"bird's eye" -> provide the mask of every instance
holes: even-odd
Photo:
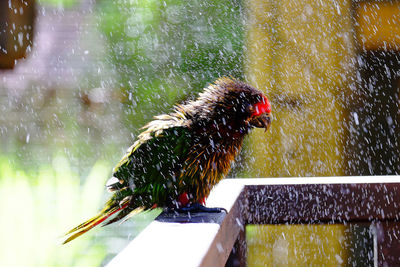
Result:
[[[249,105],[246,106],[246,112],[250,114],[253,114],[254,113],[256,109],[255,109],[254,105],[249,104]]]

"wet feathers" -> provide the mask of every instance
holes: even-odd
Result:
[[[244,137],[252,127],[251,120],[257,103],[261,103],[264,112],[269,114],[270,108],[268,100],[259,90],[233,78],[220,78],[202,91],[196,100],[175,107],[173,113],[156,116],[152,121],[142,128],[142,132],[113,171],[112,178],[107,182],[106,187],[113,195],[99,214],[69,231],[65,244],[116,214],[107,224],[129,217],[139,212],[157,207],[164,207],[177,208],[188,203],[182,203],[180,195],[185,194],[189,203],[202,202],[209,194],[211,189],[229,172],[231,165],[241,148]]]

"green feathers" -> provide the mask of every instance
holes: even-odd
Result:
[[[105,225],[118,221],[126,217],[128,218],[135,214],[158,206],[161,207],[170,205],[178,193],[177,186],[179,176],[190,146],[190,137],[189,130],[184,127],[168,127],[164,124],[162,129],[156,128],[152,126],[153,131],[145,131],[127,152],[120,162],[114,169],[113,176],[107,184],[107,188],[114,193],[113,197],[109,200],[103,209],[99,214],[69,231],[65,236],[69,236],[64,242],[64,244],[85,233],[92,228],[103,222],[116,213],[119,212],[115,217],[108,221]]]
[[[244,83],[232,78],[221,78],[206,88],[195,101],[190,101],[182,105],[177,105],[172,113],[158,116],[144,127],[136,142],[130,147],[125,155],[113,170],[112,178],[107,182],[106,187],[113,195],[99,214],[68,232],[67,243],[108,219],[107,224],[128,218],[139,212],[157,207],[167,207],[176,208],[189,203],[201,203],[209,195],[210,191],[230,170],[231,164],[240,150],[244,137],[252,127],[259,127],[260,117],[253,118],[254,107],[265,105],[265,96],[258,90]],[[179,201],[184,194],[185,204]]]

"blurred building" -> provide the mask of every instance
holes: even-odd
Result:
[[[399,94],[400,6],[398,2],[384,1],[260,1],[248,1],[249,18],[248,37],[249,50],[247,72],[250,81],[261,88],[265,88],[273,100],[275,119],[267,142],[263,142],[264,136],[255,134],[252,140],[255,158],[251,176],[267,177],[300,176],[363,175],[400,174],[399,123]]]
[[[265,143],[265,133],[257,133],[252,136],[249,176],[268,177],[307,176],[375,175],[400,174],[399,113],[400,65],[400,4],[396,1],[267,1],[247,0],[249,18],[248,33],[248,55],[247,74],[251,83],[266,90],[272,99],[274,121]],[[248,243],[248,263],[252,266],[372,266],[374,257],[371,230],[368,225],[354,225],[312,226],[291,225],[287,226],[261,226],[247,229]]]

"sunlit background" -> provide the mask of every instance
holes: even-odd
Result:
[[[194,98],[201,89],[218,77],[231,75],[263,90],[272,101],[274,120],[269,134],[256,130],[246,141],[245,147],[229,177],[295,177],[395,174],[400,173],[399,114],[400,63],[400,4],[396,2],[353,1],[271,0],[224,1],[216,0],[191,1],[131,0],[2,0],[0,7],[0,266],[100,266],[105,264],[144,228],[160,211],[142,214],[123,224],[95,230],[65,246],[61,245],[63,233],[71,227],[93,215],[108,197],[103,187],[114,166],[139,133],[139,129],[155,115],[170,111],[174,103]],[[368,227],[335,225],[331,226],[251,226],[247,228],[249,266],[354,266],[371,263]],[[364,251],[366,258],[360,259],[350,255]],[[358,236],[368,241],[352,242]]]

